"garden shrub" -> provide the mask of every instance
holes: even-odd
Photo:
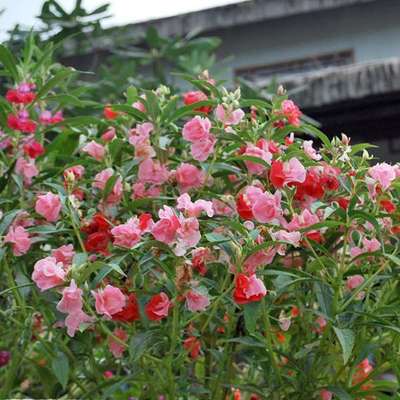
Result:
[[[5,46],[0,46],[0,60],[9,85],[0,101],[1,146],[0,177],[1,287],[0,398],[225,399],[382,399],[395,392],[400,375],[399,354],[399,180],[400,167],[383,162],[372,164],[367,144],[352,145],[345,135],[331,139],[304,120],[298,107],[280,87],[270,100],[242,98],[240,90],[228,91],[206,73],[187,79],[193,90],[178,97],[164,85],[152,90],[128,87],[124,103],[103,105],[82,99],[80,90],[68,91],[68,84],[77,72],[50,62],[51,51],[41,50],[30,40],[19,62]],[[97,116],[87,116],[86,109],[97,109]]]

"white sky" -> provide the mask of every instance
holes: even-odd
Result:
[[[118,25],[122,25],[134,22],[158,18],[208,8],[221,5],[240,2],[244,0],[107,0],[83,0],[83,7],[90,11],[105,3],[110,3],[110,13],[114,16],[104,22],[104,26]],[[4,39],[6,31],[13,27],[17,23],[29,27],[35,23],[35,16],[39,14],[43,0],[0,0],[0,10],[6,10],[0,16],[0,39]],[[66,10],[71,10],[76,0],[60,0],[58,1]]]

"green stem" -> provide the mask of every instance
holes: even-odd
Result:
[[[282,384],[282,379],[278,365],[276,361],[275,356],[273,349],[273,344],[271,334],[271,325],[268,312],[267,311],[267,307],[265,301],[265,299],[262,300],[263,316],[263,320],[265,327],[265,332],[266,344],[270,357],[273,369],[280,385]]]
[[[169,395],[170,400],[176,400],[176,390],[174,370],[173,366],[174,360],[174,355],[177,342],[178,327],[179,319],[178,321],[179,316],[178,311],[178,303],[174,302],[172,319],[171,334],[170,338],[171,342],[169,353],[167,360],[168,366],[167,364],[169,379],[169,385],[168,389]]]

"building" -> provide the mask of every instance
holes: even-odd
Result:
[[[331,135],[345,133],[351,136],[354,142],[373,142],[381,147],[373,154],[386,160],[400,161],[400,0],[250,0],[239,3],[127,26],[123,28],[124,35],[133,37],[144,32],[150,26],[154,26],[161,35],[176,36],[198,30],[201,35],[218,36],[223,40],[219,53],[220,58],[231,56],[225,78],[232,80],[240,76],[259,88],[265,87],[274,77],[292,92],[292,96],[301,106],[306,113],[320,122],[324,131]]]

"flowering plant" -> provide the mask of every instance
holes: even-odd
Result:
[[[2,398],[34,397],[144,399],[376,399],[396,391],[400,376],[399,355],[399,221],[398,204],[400,168],[383,162],[371,166],[366,144],[351,145],[347,136],[331,139],[303,120],[301,111],[282,89],[269,100],[243,98],[239,89],[230,93],[206,74],[188,80],[194,90],[179,96],[162,86],[153,91],[127,88],[125,104],[105,105],[102,116],[76,116],[76,107],[97,107],[79,98],[80,91],[68,92],[67,83],[75,71],[47,63],[48,55],[29,43],[20,62],[4,47],[0,47],[0,59],[11,82],[0,101],[1,143],[1,283],[0,392]]]

